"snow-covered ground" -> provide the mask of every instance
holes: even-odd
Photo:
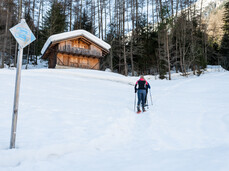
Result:
[[[134,112],[134,103],[135,95],[133,86],[138,77],[128,77],[108,72],[77,69],[60,70],[56,69],[36,69],[22,70],[22,74],[16,144],[16,149],[9,150],[14,90],[16,70],[2,69],[0,72],[0,171],[7,171],[83,171],[205,171],[229,171],[229,73],[222,70],[219,72],[217,68],[212,68],[199,77],[192,76],[185,78],[173,74],[173,81],[159,80],[151,76],[146,76],[151,86],[152,103],[149,95],[148,101],[150,105],[148,111],[139,115]]]

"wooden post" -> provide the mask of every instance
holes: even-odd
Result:
[[[16,79],[15,88],[14,101],[13,112],[12,123],[11,134],[10,149],[15,148],[16,134],[17,120],[18,116],[18,112],[19,96],[20,89],[21,73],[22,60],[23,52],[23,47],[22,49],[19,45],[18,59],[17,62],[17,68]]]
[[[17,60],[17,71],[16,75],[15,90],[14,98],[13,115],[12,119],[11,136],[10,145],[10,149],[15,148],[16,134],[17,119],[18,115],[18,108],[19,96],[20,88],[21,72],[22,60],[23,52],[23,48],[22,48],[19,46],[18,46],[19,48]],[[20,21],[22,17],[22,0],[20,0],[19,7],[19,11],[18,20],[20,23]],[[16,56],[16,52],[15,55]],[[16,59],[16,57],[14,58]],[[17,46],[16,47],[17,49]]]

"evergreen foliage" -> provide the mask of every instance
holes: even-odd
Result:
[[[220,47],[218,43],[212,38],[209,39],[208,54],[208,59],[207,63],[210,65],[219,65],[220,55]]]
[[[51,6],[51,9],[47,11],[47,13],[45,17],[44,16],[43,26],[41,30],[41,31],[43,38],[47,40],[47,38],[54,34],[62,33],[62,32],[66,31],[67,24],[66,19],[66,15],[62,4],[59,2],[54,1]]]
[[[229,1],[225,4],[224,8],[225,6],[224,21],[224,28],[223,26],[224,31],[224,35],[221,43],[221,47],[220,52],[222,56],[222,65],[225,69],[229,70]]]
[[[42,26],[38,34],[39,40],[39,41],[37,44],[37,53],[39,54],[43,46],[46,41],[51,35],[61,33],[65,31],[66,31],[67,27],[66,16],[62,3],[54,1],[53,3],[52,1],[51,7],[47,12],[42,22]]]

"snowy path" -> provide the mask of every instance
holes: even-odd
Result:
[[[64,170],[95,170],[124,171],[181,170],[206,170],[211,171],[220,170],[227,171],[229,167],[229,125],[229,72],[210,73],[197,78],[179,79],[170,81],[149,79],[153,101],[153,105],[147,112],[137,115],[133,110],[135,95],[133,85],[137,79],[107,72],[80,70],[23,70],[22,78],[16,146],[16,150],[8,150],[10,135],[15,71],[5,70],[0,70],[0,80],[1,84],[0,95],[1,99],[0,108],[0,170],[14,170],[18,171],[31,170],[45,170],[49,171]],[[152,102],[148,98],[149,105]]]

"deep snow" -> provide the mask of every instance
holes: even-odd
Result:
[[[11,127],[14,89],[16,70],[2,69],[0,75],[0,170],[31,171],[60,171],[64,170],[95,171],[150,171],[154,170],[159,171],[169,170],[178,171],[229,171],[229,72],[212,70],[199,77],[192,76],[188,78],[184,78],[173,73],[173,81],[157,80],[151,76],[145,76],[150,83],[153,103],[147,112],[137,115],[134,111],[134,85],[139,77],[128,77],[108,72],[77,69],[60,70],[56,69],[37,69],[23,70],[22,74],[16,144],[16,149],[9,150],[10,135]],[[147,102],[151,104],[150,97]]]

